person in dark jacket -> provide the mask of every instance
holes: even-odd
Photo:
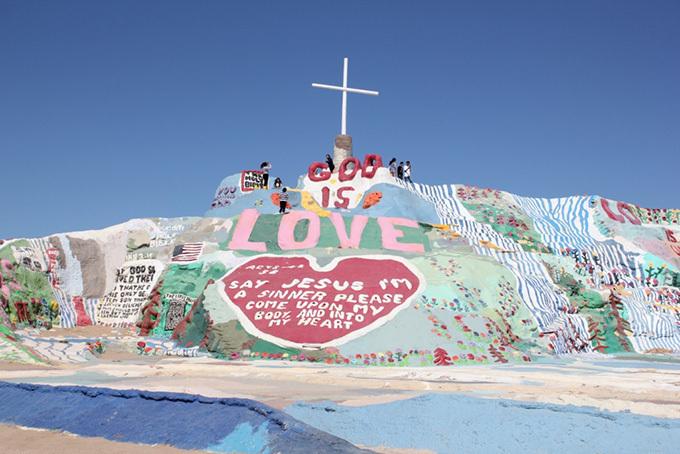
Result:
[[[333,160],[329,154],[326,154],[326,161],[325,161],[328,166],[331,173],[334,171],[335,166]]]

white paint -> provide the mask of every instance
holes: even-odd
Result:
[[[330,190],[329,207],[324,207],[324,209],[335,209],[334,203],[337,199],[337,190],[342,187],[351,187],[352,191],[345,192],[345,196],[349,198],[349,205],[346,209],[353,209],[357,207],[365,195],[371,192],[371,188],[376,185],[382,183],[398,186],[395,178],[391,176],[388,169],[384,167],[379,167],[372,178],[366,178],[361,176],[361,171],[358,171],[354,178],[350,181],[340,182],[335,173],[329,180],[321,181],[311,181],[307,175],[303,178],[301,189],[308,192],[321,207],[322,201],[322,189],[327,186]]]

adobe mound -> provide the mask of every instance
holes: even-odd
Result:
[[[369,155],[364,162],[343,163],[333,175],[317,164],[289,192],[290,212],[279,216],[278,190],[257,189],[257,172],[245,172],[226,178],[218,187],[210,209],[203,218],[139,219],[99,231],[66,233],[38,239],[16,239],[0,243],[1,276],[0,360],[84,362],[108,349],[142,354],[211,355],[233,360],[259,359],[306,361],[386,367],[532,361],[557,355],[641,353],[675,355],[680,351],[680,226],[680,209],[651,210],[594,196],[542,199],[522,197],[495,190],[457,185],[406,184],[391,177],[378,155]],[[91,326],[135,327],[141,338],[123,335],[98,339],[76,339],[63,346],[48,341],[31,328]]]

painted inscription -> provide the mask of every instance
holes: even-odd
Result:
[[[227,186],[223,187],[220,187],[217,194],[214,199],[211,205],[211,210],[225,206],[229,206],[236,197],[237,186]]]
[[[318,245],[321,235],[321,220],[317,213],[306,211],[292,211],[281,220],[277,236],[277,243],[281,250],[291,250],[313,248]],[[385,217],[378,217],[377,222],[381,231],[382,248],[387,249],[406,252],[421,253],[425,251],[425,244],[402,242],[404,235],[404,231],[396,227],[404,227],[418,230],[418,222],[409,219]],[[256,227],[260,213],[254,209],[247,209],[242,212],[233,233],[232,238],[228,245],[229,249],[246,250],[261,252],[267,252],[267,243],[249,240]],[[347,232],[342,216],[338,213],[333,213],[328,216],[331,221],[341,247],[359,247],[364,230],[370,219],[366,216],[358,215],[353,217],[349,233]],[[295,227],[303,221],[308,223],[305,237],[301,239],[295,239]]]
[[[46,272],[46,266],[39,251],[36,250],[30,247],[16,247],[12,246],[11,248],[15,259],[15,262],[21,266],[29,269],[33,271],[42,272]]]
[[[374,179],[379,171],[388,172],[382,165],[382,158],[376,154],[366,155],[363,166],[356,157],[346,158],[340,165],[336,173],[331,173],[327,163],[315,162],[310,165],[304,187],[314,196],[316,202],[323,208],[355,208],[365,193],[374,183]]]
[[[244,170],[241,174],[241,190],[244,192],[252,191],[259,188],[262,188],[263,184],[263,172],[256,170]]]
[[[325,267],[319,267],[312,256],[281,256],[263,255],[253,259],[228,272],[218,283],[218,288],[225,301],[234,310],[243,326],[252,334],[284,347],[305,348],[319,348],[342,344],[359,337],[391,320],[397,313],[410,305],[411,301],[419,296],[425,287],[425,278],[408,260],[392,256],[337,258]]]
[[[106,325],[125,326],[134,325],[137,319],[140,307],[147,301],[148,297],[163,269],[163,263],[158,260],[141,260],[133,262],[128,262],[122,267],[117,270],[114,289],[102,299],[99,311],[99,322]]]
[[[188,296],[183,294],[172,294],[168,293],[163,296],[169,303],[168,310],[166,316],[165,327],[165,331],[174,330],[184,317],[187,305],[193,304],[194,300]]]

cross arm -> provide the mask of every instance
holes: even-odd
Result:
[[[312,83],[312,87],[322,88],[340,91],[356,93],[362,94],[375,95],[375,96],[379,95],[379,92],[375,91],[366,90],[349,88],[345,87],[335,86],[322,84]]]

